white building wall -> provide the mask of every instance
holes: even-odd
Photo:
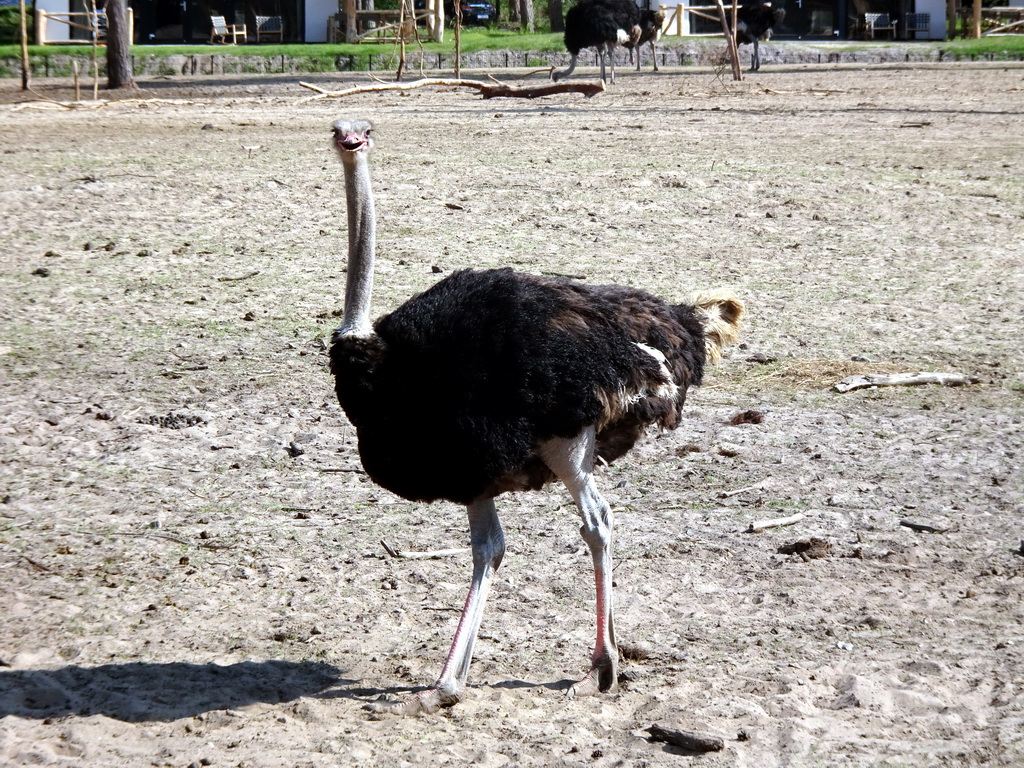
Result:
[[[917,39],[924,39],[941,40],[946,38],[946,0],[915,0],[914,7],[916,13],[929,13],[929,31],[927,38],[918,32]]]
[[[327,32],[328,18],[339,12],[339,0],[305,0],[305,32],[304,41],[308,43],[315,42],[327,42]]]
[[[71,28],[66,24],[48,19],[46,27],[46,42],[71,42]],[[37,11],[59,14],[67,14],[70,10],[70,0],[36,0],[35,7]]]

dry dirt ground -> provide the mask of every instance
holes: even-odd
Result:
[[[1024,763],[1024,565],[1021,540],[1024,379],[1020,310],[1024,297],[1024,66],[921,65],[862,67],[772,67],[735,85],[707,69],[630,73],[602,96],[484,101],[468,90],[430,90],[309,102],[294,78],[145,80],[150,97],[188,103],[130,102],[89,109],[18,107],[17,83],[4,82],[0,110],[0,291],[0,764],[63,766],[811,766],[1018,766]],[[464,704],[430,717],[369,720],[363,702],[429,684],[440,670],[471,573],[468,553],[428,560],[388,557],[380,540],[408,553],[467,546],[464,509],[409,503],[375,487],[361,473],[351,430],[333,397],[323,349],[343,301],[345,225],[340,167],[327,145],[329,122],[341,115],[370,116],[380,127],[374,166],[380,224],[376,312],[384,312],[454,268],[499,266],[635,285],[680,300],[695,288],[731,285],[749,304],[743,342],[692,396],[682,428],[649,438],[599,479],[616,511],[616,626],[626,657],[619,694],[568,701],[562,691],[586,667],[593,640],[593,580],[570,501],[561,487],[499,499],[510,547],[491,596]],[[836,394],[833,382],[860,372],[947,371],[977,378],[966,387],[891,387]],[[724,751],[697,756],[646,738],[652,723],[721,737]],[[746,534],[751,521],[801,513],[797,525]],[[801,557],[778,549],[814,537],[825,542]],[[64,84],[41,82],[39,93],[63,100]],[[739,412],[760,411],[761,423],[730,424]],[[338,88],[352,79],[318,76],[318,83]]]

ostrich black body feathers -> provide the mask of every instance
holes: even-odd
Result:
[[[610,42],[620,44],[627,41],[620,39],[620,29],[630,38],[639,35],[639,29],[634,33],[634,28],[638,28],[640,21],[640,11],[633,0],[583,0],[570,9],[566,14],[564,40],[567,51],[577,55],[583,48],[594,47]]]
[[[753,44],[751,71],[756,71],[760,70],[759,41],[770,39],[775,26],[780,25],[786,16],[783,8],[773,8],[772,2],[746,2],[738,8],[736,40],[740,44]],[[731,15],[727,13],[727,19],[731,19]]]
[[[671,305],[641,290],[617,286],[594,286],[500,270],[456,272],[376,321],[372,338],[356,338],[335,334],[329,356],[340,403],[357,430],[362,463],[372,480],[406,499],[421,501],[445,499],[465,504],[509,490],[538,488],[554,476],[535,453],[540,442],[557,437],[571,437],[596,424],[598,455],[609,462],[628,452],[648,424],[676,427],[688,387],[700,383],[705,362],[704,331],[693,307]]]

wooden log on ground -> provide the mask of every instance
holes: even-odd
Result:
[[[678,730],[665,728],[655,724],[646,729],[653,741],[665,742],[689,751],[703,753],[724,750],[724,741],[720,738]]]
[[[916,373],[877,374],[866,374],[847,377],[836,383],[833,387],[836,392],[844,393],[864,388],[887,386],[913,386],[927,384],[938,384],[944,386],[959,386],[978,382],[978,378],[956,373],[930,372],[918,372]]]
[[[318,94],[306,100],[314,100],[326,98],[340,98],[362,93],[370,93],[397,90],[409,90],[424,87],[465,87],[477,90],[484,99],[503,97],[522,98],[530,99],[562,93],[579,93],[590,97],[605,90],[605,83],[571,82],[552,83],[540,86],[511,86],[498,81],[490,82],[476,80],[441,78],[426,78],[407,83],[381,83],[363,86],[357,86],[339,91],[327,91],[311,83],[299,82],[300,86],[314,91]]]

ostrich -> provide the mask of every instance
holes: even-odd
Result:
[[[569,695],[595,694],[616,689],[618,656],[612,619],[611,558],[612,513],[592,477],[596,461],[610,462],[628,452],[647,426],[676,427],[688,387],[700,384],[705,363],[719,359],[723,346],[735,341],[744,306],[725,290],[695,298],[692,304],[671,305],[641,290],[618,286],[589,286],[569,280],[517,273],[507,269],[457,271],[370,325],[370,303],[375,254],[375,221],[369,164],[373,125],[363,120],[334,122],[332,144],[341,158],[346,186],[349,247],[344,313],[341,327],[333,333],[329,356],[338,400],[356,430],[361,461],[371,480],[405,499],[428,502],[444,498],[467,506],[474,569],[467,600],[440,676],[431,687],[406,700],[368,704],[373,711],[407,715],[432,712],[456,704],[462,696],[488,589],[506,549],[494,499],[505,491],[536,489],[557,478],[565,484],[582,517],[581,533],[593,557],[597,597],[597,638],[589,672],[569,689]]]
[[[773,9],[771,2],[755,2],[743,3],[738,10],[737,32],[736,39],[739,44],[753,44],[751,72],[760,71],[759,40],[769,40],[776,25],[780,25],[784,19],[786,11],[782,8]],[[727,18],[731,22],[731,14],[727,14]]]
[[[636,70],[641,71],[641,51],[644,44],[649,42],[652,52],[653,70],[658,72],[655,43],[660,39],[662,29],[666,16],[664,11],[655,11],[645,10],[641,11],[640,26],[641,32],[638,40],[634,44],[632,41],[624,43],[624,47],[630,51],[630,60],[632,64],[634,47],[636,51]]]
[[[629,43],[635,45],[640,36],[640,11],[633,0],[582,0],[566,12],[564,41],[571,58],[568,68],[562,71],[552,70],[551,79],[555,82],[572,74],[575,68],[580,51],[585,48],[596,47],[600,63],[602,82],[606,81],[605,70],[606,56],[610,63],[610,83],[615,84],[614,48]]]

